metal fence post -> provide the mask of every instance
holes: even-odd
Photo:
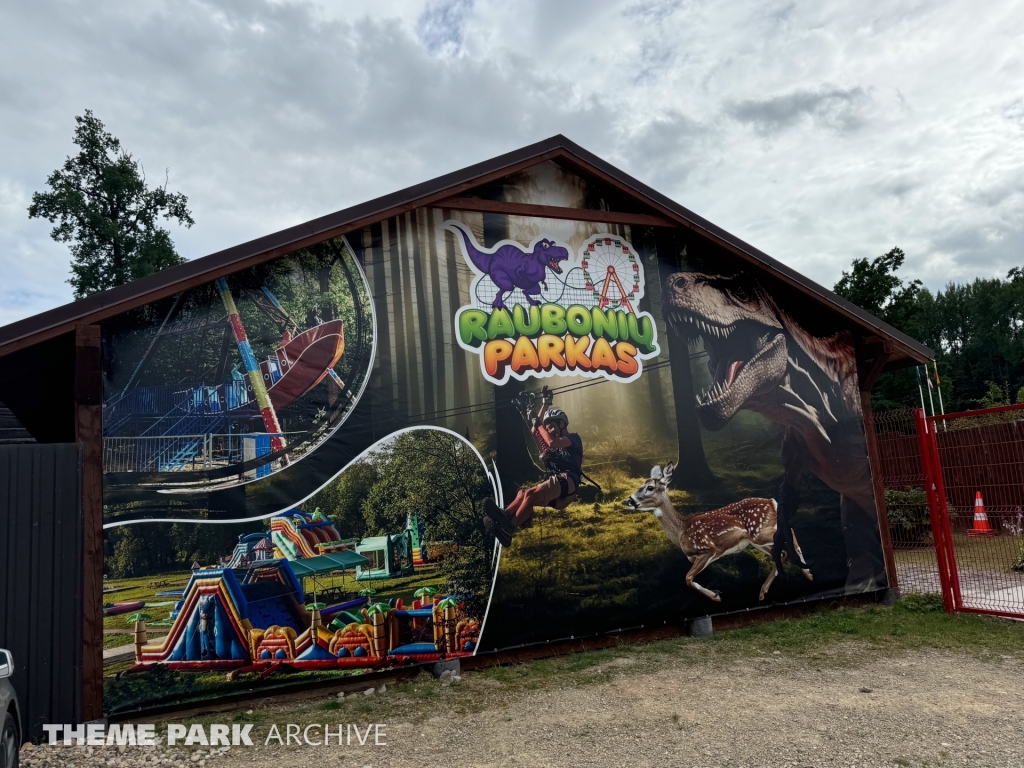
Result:
[[[947,613],[954,613],[954,608],[946,550],[945,539],[939,518],[940,514],[938,501],[936,495],[935,469],[932,465],[928,425],[923,409],[915,409],[915,420],[926,495],[928,503],[933,542],[936,550],[937,566],[944,606]]]

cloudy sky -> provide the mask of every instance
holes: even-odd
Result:
[[[169,168],[170,188],[187,194],[197,224],[190,230],[170,228],[182,255],[195,258],[508,151],[554,134],[562,133],[717,224],[829,287],[854,257],[878,255],[899,244],[909,255],[904,272],[937,289],[949,281],[1003,275],[1024,256],[1024,18],[1018,2],[846,2],[706,1],[544,2],[472,0],[289,2],[266,0],[144,0],[137,2],[36,0],[2,5],[0,18],[0,324],[70,301],[67,248],[49,240],[49,223],[26,218],[30,197],[72,150],[73,117],[90,108],[158,180]]]

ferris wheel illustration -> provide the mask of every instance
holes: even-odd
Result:
[[[633,305],[641,296],[640,264],[636,254],[628,244],[617,238],[604,236],[595,238],[585,247],[581,264],[586,289],[592,293],[593,299],[600,309],[613,308],[621,308],[635,314]]]

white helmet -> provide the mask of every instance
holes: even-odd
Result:
[[[565,412],[557,408],[551,408],[546,413],[542,422],[547,423],[553,421],[562,421],[565,427],[568,427],[569,421]]]

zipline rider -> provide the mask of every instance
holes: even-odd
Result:
[[[580,434],[568,432],[569,417],[560,409],[551,407],[552,393],[545,387],[542,406],[536,417],[526,413],[522,414],[530,424],[542,450],[541,456],[548,474],[544,481],[528,489],[520,490],[514,500],[503,510],[490,498],[485,501],[485,526],[505,548],[510,546],[514,533],[523,527],[532,519],[535,506],[550,506],[559,510],[564,509],[575,500],[582,476],[583,446]]]

